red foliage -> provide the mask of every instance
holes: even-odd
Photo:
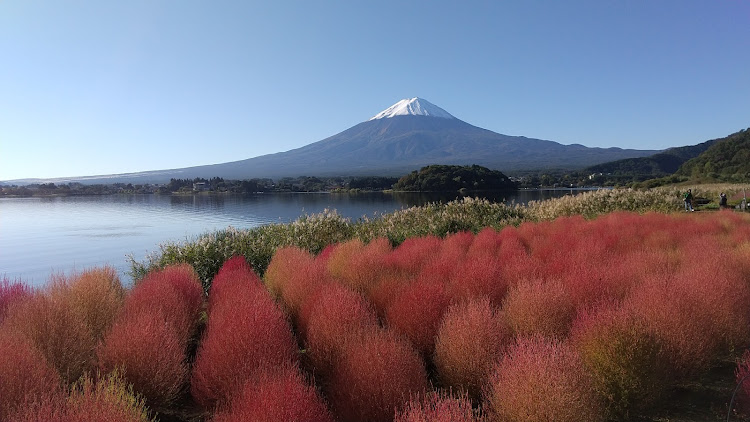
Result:
[[[488,227],[483,229],[474,237],[472,242],[467,251],[467,256],[470,259],[481,256],[497,256],[502,240],[498,232],[492,228]]]
[[[336,360],[349,342],[358,342],[365,333],[379,329],[377,316],[374,309],[370,303],[360,295],[339,284],[334,283],[323,287],[320,291],[309,297],[302,307],[298,327],[305,342],[307,353],[316,369],[320,374],[327,374],[332,363]]]
[[[518,336],[537,334],[548,336],[566,337],[576,314],[576,309],[573,302],[562,283],[558,281],[545,282],[541,281],[534,281],[519,284],[516,288],[510,290],[503,303],[503,309],[512,330]]]
[[[570,345],[538,336],[519,339],[516,345],[510,347],[492,374],[490,383],[485,392],[485,404],[498,420],[509,420],[525,422],[550,421],[566,422],[571,421],[603,421],[604,417],[599,403],[579,357]]]
[[[438,376],[443,385],[457,391],[466,391],[473,399],[478,399],[493,367],[501,357],[506,345],[512,341],[511,332],[504,319],[487,298],[457,304],[450,307],[443,319],[436,338],[434,362]]]
[[[413,397],[402,411],[397,412],[394,422],[484,422],[486,419],[477,411],[472,408],[472,402],[467,396],[463,395],[456,397],[447,394],[435,393],[429,393],[423,396]]]
[[[688,376],[705,371],[717,360],[728,356],[733,349],[746,344],[750,327],[748,312],[750,308],[750,294],[747,283],[719,267],[720,257],[712,257],[694,264],[686,261],[674,277],[652,277],[647,279],[628,300],[628,305],[641,315],[648,326],[664,343],[671,357],[674,367],[681,375]],[[713,255],[712,251],[704,250],[705,255]]]
[[[7,331],[3,328],[0,332],[0,391],[0,420],[7,420],[10,415],[20,407],[24,407],[29,403],[42,400],[62,393],[60,377],[55,369],[49,364],[41,353],[37,350],[22,336]]]
[[[226,261],[212,281],[210,289],[207,312],[209,315],[216,310],[217,304],[227,303],[231,303],[231,299],[227,299],[226,296],[232,296],[237,294],[241,294],[240,290],[253,289],[260,290],[264,289],[263,283],[247,262],[243,256],[236,256]]]
[[[138,283],[127,298],[123,310],[124,318],[143,313],[154,313],[162,316],[167,324],[171,325],[181,344],[185,347],[194,334],[196,326],[203,304],[203,291],[198,277],[192,267],[186,264],[180,264],[166,267],[162,270],[151,272]]]
[[[76,311],[65,298],[57,295],[51,296],[38,292],[28,299],[21,301],[10,308],[3,325],[3,330],[15,333],[28,339],[57,370],[65,382],[72,382],[76,380],[87,370],[91,369],[97,340],[88,326],[82,314]]]
[[[328,273],[325,260],[316,260],[312,255],[298,248],[289,247],[279,249],[274,256],[265,275],[266,285],[275,297],[280,297],[290,315],[296,320],[301,306],[308,296],[333,280]]]
[[[99,366],[103,373],[109,373],[120,370],[125,380],[133,385],[136,392],[142,394],[150,406],[162,409],[169,407],[178,397],[183,390],[188,374],[186,364],[185,347],[180,341],[173,327],[165,322],[165,318],[159,312],[130,314],[116,322],[97,350]]]
[[[268,289],[275,298],[281,298],[286,286],[291,278],[300,272],[301,269],[311,264],[314,258],[311,254],[306,251],[294,246],[285,246],[276,250],[264,274],[264,283]]]
[[[396,298],[400,296],[401,292],[413,282],[413,279],[402,276],[391,276],[380,280],[377,284],[373,286],[368,293],[369,299],[374,306],[379,317],[384,320],[386,316],[386,312],[392,301]]]
[[[451,278],[449,287],[451,297],[457,300],[466,300],[474,298],[487,297],[491,299],[494,304],[500,305],[508,290],[508,286],[503,277],[500,259],[496,256],[482,253],[466,259],[462,261],[455,263],[457,269]]]
[[[241,422],[245,421],[262,422],[297,421],[333,422],[333,418],[322,399],[314,387],[307,383],[297,368],[292,366],[283,366],[279,368],[263,370],[256,379],[247,381],[240,392],[233,398],[227,407],[218,411],[210,421],[215,422]]]
[[[0,282],[0,322],[2,322],[8,311],[8,309],[11,305],[32,297],[32,291],[30,287],[19,281],[13,282],[4,277]]]
[[[217,404],[224,403],[261,369],[271,366],[297,362],[297,345],[288,322],[269,294],[265,289],[247,288],[236,288],[245,285],[237,283],[234,288],[231,295],[221,295],[222,303],[215,303],[209,316],[204,334],[198,349],[191,380],[191,393],[198,403],[210,409]]]
[[[335,363],[327,388],[329,401],[338,421],[346,422],[371,421],[369,422],[392,421],[395,411],[400,410],[406,405],[411,395],[421,393],[428,390],[429,386],[424,364],[419,355],[409,344],[398,337],[386,331],[375,331],[365,336],[361,343],[349,343],[340,360]]]
[[[505,227],[499,234],[500,244],[497,255],[499,259],[500,268],[503,281],[504,279],[510,288],[518,284],[520,280],[533,278],[536,274],[538,267],[531,260],[529,255],[530,251],[527,241],[521,235],[518,229],[514,227]],[[523,223],[522,227],[528,223]]]
[[[358,240],[354,240],[338,245],[332,251],[327,259],[327,266],[330,273],[336,280],[356,291],[363,292],[369,291],[388,271],[383,265],[383,259],[391,253],[391,247],[389,241],[384,238],[379,238],[365,244]]]
[[[39,421],[56,422],[151,422],[142,400],[135,397],[133,393],[115,373],[94,383],[88,376],[76,383],[68,398],[60,395],[35,402],[11,417],[13,422],[35,422]]]
[[[403,277],[414,277],[419,274],[424,264],[429,261],[434,259],[441,246],[442,240],[434,236],[424,236],[426,237],[408,238],[384,258],[384,268],[391,270],[397,275]]]
[[[426,356],[430,356],[434,350],[435,339],[443,314],[451,303],[451,299],[444,281],[422,275],[420,278],[405,287],[400,291],[398,296],[392,299],[386,311],[386,322],[389,328],[398,333],[403,335],[411,341],[415,348]]]

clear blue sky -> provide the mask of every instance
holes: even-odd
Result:
[[[369,118],[403,98],[422,97],[473,125],[503,133],[592,146],[655,149],[694,144],[750,127],[750,0],[426,1],[199,1],[187,0],[69,1],[1,0],[0,5],[0,180],[105,174],[174,168],[231,161],[297,148],[333,135]]]

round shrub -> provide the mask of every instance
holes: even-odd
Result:
[[[269,367],[298,362],[297,343],[287,319],[266,290],[241,283],[236,283],[232,294],[222,295],[222,303],[214,303],[206,324],[206,328],[198,348],[191,379],[191,393],[197,402],[209,410],[218,404],[223,404],[260,370]]]
[[[322,287],[317,293],[310,296],[302,307],[298,328],[305,340],[306,352],[318,372],[327,375],[333,362],[337,360],[349,342],[359,342],[364,333],[379,329],[378,319],[374,309],[362,296],[336,283]]]
[[[576,313],[575,306],[563,284],[558,281],[532,281],[521,283],[509,291],[503,303],[502,308],[512,329],[516,336],[527,336],[537,334],[545,336],[556,336],[562,338],[566,337]]]
[[[581,361],[579,357],[571,346],[554,339],[547,339],[539,336],[518,339],[517,344],[510,347],[496,367],[485,392],[485,404],[498,419],[522,422],[554,421],[559,422],[583,422],[604,420],[603,411]]]
[[[597,310],[581,314],[575,322],[572,334],[572,341],[592,379],[594,387],[610,416],[627,419],[632,412],[641,412],[660,400],[671,386],[674,381],[670,373],[667,357],[658,338],[651,333],[645,323],[631,309],[611,305],[601,307]]]
[[[267,369],[261,372],[257,378],[247,381],[239,392],[226,407],[218,410],[210,422],[241,422],[245,421],[262,422],[293,421],[333,422],[333,418],[316,389],[305,380],[296,367],[286,365],[279,368]]]
[[[334,366],[327,387],[327,396],[336,417],[340,422],[356,422],[360,421],[381,422],[392,421],[395,411],[402,409],[409,400],[410,395],[425,392],[429,387],[427,376],[422,359],[409,343],[386,331],[375,331],[367,334],[360,343],[350,343]]]
[[[40,352],[33,347],[25,337],[11,332],[0,326],[0,378],[0,420],[8,420],[9,416],[17,410],[24,407],[29,403],[39,401],[49,397],[62,394],[61,380],[55,368],[51,366]]]
[[[457,391],[466,391],[471,398],[478,399],[490,375],[493,368],[512,339],[510,330],[501,314],[492,305],[488,297],[451,306],[445,314],[437,334],[435,347],[434,362],[438,377],[443,385]]]

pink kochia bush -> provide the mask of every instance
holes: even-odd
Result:
[[[54,396],[62,394],[61,380],[55,368],[50,365],[39,351],[24,337],[7,331],[0,331],[0,420],[6,421],[14,411],[31,403]]]
[[[446,312],[437,335],[434,359],[435,367],[441,384],[455,391],[466,391],[471,398],[479,399],[493,367],[499,360],[507,344],[511,342],[511,332],[499,310],[493,306],[488,298],[484,298],[461,303],[453,306]]]
[[[177,401],[184,389],[188,378],[187,357],[187,347],[195,332],[202,305],[202,289],[198,278],[192,267],[185,265],[176,265],[149,274],[129,293],[122,310],[111,330],[97,349],[98,367],[104,374],[120,370],[125,381],[132,384],[136,392],[143,395],[149,405],[159,409],[167,408]]]
[[[180,340],[181,344],[186,345],[194,334],[197,321],[203,305],[203,291],[197,274],[192,267],[186,264],[179,264],[149,273],[136,286],[130,293],[124,305],[123,317],[127,318],[131,315],[160,312],[166,324],[170,325]]]
[[[370,303],[359,294],[339,284],[334,283],[323,287],[316,293],[310,296],[302,307],[298,329],[301,337],[303,337],[307,356],[315,367],[317,373],[327,376],[332,365],[338,359],[351,342],[358,344],[365,334],[379,329],[378,319],[374,309]]]
[[[215,422],[239,422],[250,421],[259,422],[300,421],[333,422],[333,418],[321,397],[314,387],[306,381],[296,366],[283,365],[277,368],[266,368],[254,379],[247,381],[239,392],[231,401],[229,405],[219,410],[210,421]]]
[[[423,362],[416,350],[407,342],[387,331],[374,331],[365,335],[360,343],[349,343],[338,361],[334,364],[327,388],[327,396],[336,417],[340,422],[356,422],[360,421],[383,422],[392,421],[396,411],[402,409],[408,402],[411,395],[422,393],[430,388]]]
[[[126,381],[133,385],[136,392],[143,395],[149,406],[161,409],[167,408],[178,399],[187,381],[188,372],[184,347],[172,326],[167,324],[159,311],[153,314],[143,313],[131,314],[126,318],[116,322],[110,333],[98,349],[99,368],[105,373],[121,371]]]
[[[191,394],[199,404],[208,409],[228,403],[231,397],[239,392],[246,383],[268,368],[298,363],[297,344],[288,321],[261,283],[260,279],[250,269],[234,262],[228,262],[228,269],[221,269],[214,281],[217,295],[213,294],[214,285],[209,292],[209,312],[206,328],[197,352],[191,379]]]
[[[264,276],[266,286],[275,298],[280,298],[285,309],[295,321],[297,317],[303,302],[312,294],[332,281],[332,277],[326,268],[326,261],[322,259],[316,259],[307,252],[295,247],[285,247],[278,250],[272,259]]]
[[[0,324],[6,316],[9,307],[13,304],[29,298],[32,296],[32,291],[28,286],[20,282],[12,282],[4,276],[1,282],[0,280]]]
[[[549,421],[569,422],[578,421],[604,421],[603,412],[580,358],[571,346],[557,340],[546,339],[540,336],[519,339],[516,345],[509,348],[502,360],[498,363],[486,389],[486,402],[497,419],[524,422]]]

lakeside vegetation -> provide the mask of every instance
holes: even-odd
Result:
[[[590,218],[617,211],[670,213],[683,210],[682,189],[674,186],[647,190],[623,189],[607,189],[592,191],[541,201],[531,201],[526,206],[501,204],[469,197],[443,204],[435,203],[410,208],[373,218],[346,219],[331,209],[320,214],[307,215],[289,224],[274,224],[243,230],[231,228],[207,234],[186,242],[167,242],[159,245],[159,250],[152,253],[143,261],[137,261],[131,257],[131,274],[136,280],[151,270],[182,262],[192,265],[204,282],[205,289],[224,261],[235,255],[243,255],[256,272],[262,275],[276,249],[286,246],[296,246],[316,255],[328,245],[355,239],[366,242],[376,238],[386,238],[393,246],[397,246],[408,238],[429,235],[443,237],[449,234],[464,231],[478,232],[487,226],[499,230],[509,226],[517,226],[525,222],[551,221],[559,217],[578,215]],[[741,203],[743,190],[750,196],[750,185],[696,185],[693,189],[694,197],[706,199],[697,209],[718,209],[719,192],[725,192],[731,198],[730,207]]]
[[[0,285],[0,419],[15,421],[54,420],[183,421],[296,420],[339,421],[595,421],[620,420],[689,422],[724,419],[735,382],[749,373],[750,355],[742,352],[750,341],[750,215],[733,211],[683,213],[679,189],[602,190],[515,207],[474,199],[416,207],[373,219],[350,221],[330,212],[251,230],[230,229],[181,244],[166,245],[146,263],[132,263],[141,277],[133,287],[125,289],[112,269],[93,269],[68,278],[58,277],[38,291],[5,279]],[[740,192],[744,186],[719,185],[696,193],[713,197],[715,189]],[[750,382],[742,390],[742,400],[750,400]]]

